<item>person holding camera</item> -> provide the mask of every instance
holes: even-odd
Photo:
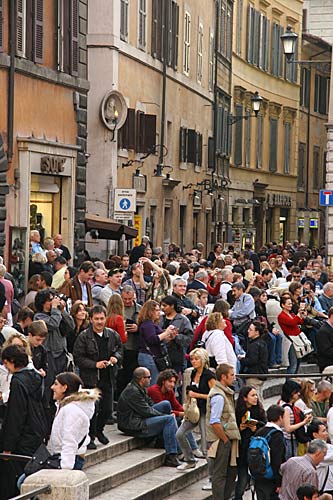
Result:
[[[47,375],[46,382],[46,387],[50,387],[54,380],[56,375],[67,370],[67,342],[66,335],[75,329],[75,324],[73,319],[66,310],[66,303],[51,287],[38,292],[35,298],[35,308],[37,312],[34,316],[34,320],[43,320],[47,326],[48,332],[44,345],[47,351],[49,369]]]
[[[91,323],[88,328],[79,335],[74,345],[74,360],[80,371],[80,375],[86,389],[98,388],[101,392],[101,398],[96,407],[95,414],[91,421],[90,430],[90,442],[87,449],[96,449],[95,438],[101,443],[105,445],[109,442],[103,431],[107,420],[112,416],[113,410],[113,402],[118,366],[121,365],[123,354],[122,342],[117,332],[110,328],[106,328],[106,309],[102,306],[95,306],[91,309],[90,316]]]
[[[279,325],[283,332],[287,337],[292,336],[296,336],[301,333],[300,326],[301,324],[302,326],[307,315],[306,307],[306,303],[301,303],[297,314],[292,313],[293,302],[290,296],[285,294],[281,298],[280,303],[282,310],[278,316],[278,321]],[[287,373],[293,374],[297,373],[300,361],[296,356],[296,352],[292,342],[290,340],[290,345],[288,353],[289,365]]]

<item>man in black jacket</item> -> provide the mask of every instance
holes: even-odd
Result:
[[[0,437],[0,451],[7,454],[15,454],[32,456],[47,435],[47,422],[42,403],[43,385],[41,375],[34,369],[28,369],[29,358],[23,347],[16,345],[11,345],[4,349],[1,356],[5,367],[12,375],[10,386],[10,392]],[[14,468],[17,475],[22,475],[24,463],[15,461],[9,466],[8,462],[0,460],[0,498],[9,498],[19,493],[16,489],[16,479],[14,473]]]
[[[257,431],[256,436],[266,436],[274,427],[277,432],[272,432],[269,444],[271,452],[270,455],[270,462],[273,472],[273,479],[255,478],[255,489],[257,497],[257,500],[278,500],[278,494],[281,486],[282,478],[280,474],[280,466],[285,460],[285,447],[283,434],[281,429],[283,422],[284,408],[278,405],[271,405],[267,411],[267,419],[268,423],[262,428]]]
[[[325,367],[333,365],[333,306],[328,311],[328,318],[322,325],[318,331],[316,336],[318,364],[321,372]]]
[[[118,429],[128,435],[144,438],[156,436],[163,434],[164,442],[166,453],[165,466],[178,467],[180,464],[177,458],[177,443],[176,439],[177,425],[175,417],[171,413],[171,406],[169,401],[163,401],[155,405],[148,395],[146,389],[150,383],[150,374],[149,370],[143,367],[137,367],[133,373],[133,379],[127,386],[119,397],[117,409]]]
[[[181,310],[181,313],[188,317],[192,325],[196,322],[199,316],[199,311],[198,309],[189,298],[186,297],[186,281],[182,278],[176,278],[173,282],[173,291],[172,296],[174,296],[177,300],[178,305]]]
[[[98,387],[101,391],[101,399],[97,405],[97,409],[91,421],[90,430],[91,441],[87,448],[91,449],[97,449],[94,442],[95,436],[103,444],[108,444],[109,441],[103,432],[107,420],[112,416],[114,391],[118,367],[122,363],[123,351],[120,336],[114,330],[105,327],[106,321],[106,309],[102,306],[94,306],[91,311],[90,316],[91,324],[88,329],[82,332],[76,340],[73,353],[75,362],[80,371],[80,375],[86,388],[93,388]]]

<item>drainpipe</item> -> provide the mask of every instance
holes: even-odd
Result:
[[[8,95],[7,118],[7,151],[8,161],[11,162],[13,155],[13,145],[14,139],[13,135],[14,125],[14,91],[15,63],[16,37],[16,10],[17,0],[9,2],[9,44],[10,64],[8,76]]]
[[[216,21],[215,28],[214,51],[215,60],[214,75],[214,91],[213,126],[214,148],[214,165],[212,173],[212,179],[215,172],[216,172],[217,162],[217,118],[218,104],[217,100],[218,96],[218,88],[217,84],[218,70],[218,47],[219,25],[219,0],[216,0],[215,5],[215,15]]]
[[[161,134],[160,141],[159,164],[158,166],[161,170],[161,166],[163,169],[164,155],[164,148],[165,126],[165,119],[166,97],[166,77],[167,65],[168,43],[168,15],[169,13],[168,8],[168,4],[167,0],[164,0],[164,19],[163,54],[163,69],[162,92],[161,120]]]

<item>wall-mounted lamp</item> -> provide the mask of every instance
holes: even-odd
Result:
[[[262,98],[256,90],[254,94],[251,98],[251,102],[253,114],[249,114],[240,116],[231,116],[228,120],[229,125],[233,125],[238,122],[242,120],[247,120],[252,117],[258,117],[263,99]]]
[[[316,60],[312,58],[316,56],[312,56],[311,60],[295,60],[294,58],[297,46],[298,34],[292,31],[292,26],[288,25],[285,32],[280,37],[282,44],[287,63],[305,64],[309,65],[318,64],[330,64],[332,60]],[[318,55],[320,54],[315,54]]]

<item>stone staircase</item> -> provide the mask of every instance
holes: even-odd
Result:
[[[182,473],[173,468],[163,466],[165,451],[161,449],[149,448],[143,440],[126,436],[117,430],[116,425],[106,426],[106,434],[110,440],[109,444],[105,446],[98,444],[97,450],[88,451],[84,470],[89,480],[90,497],[99,500],[159,500],[166,498],[170,500],[205,500],[212,497],[211,492],[201,490],[202,486],[207,479],[207,460],[198,460],[196,468]],[[275,370],[270,370],[270,373],[282,374],[280,377],[265,381],[263,391],[266,407],[277,401],[281,393],[281,387],[285,380],[284,375],[286,368],[282,368]],[[299,372],[304,373],[319,373],[317,365],[302,363]]]
[[[201,487],[207,476],[207,465],[206,460],[199,460],[195,469],[182,473],[173,468],[163,466],[165,451],[161,449],[147,448],[143,441],[136,438],[125,436],[117,430],[116,426],[106,426],[106,434],[111,442],[105,446],[99,444],[97,450],[87,452],[84,471],[88,477],[90,498],[96,498],[96,500],[135,500],[151,500],[167,498],[193,498],[200,500],[211,498],[211,493],[202,491]]]

